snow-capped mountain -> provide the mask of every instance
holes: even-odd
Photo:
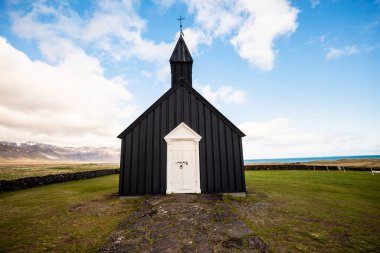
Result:
[[[91,147],[61,147],[53,145],[33,142],[6,142],[0,141],[0,162],[35,161],[58,161],[93,162],[119,162],[120,154],[120,150],[117,148],[109,148],[101,147],[97,148]]]

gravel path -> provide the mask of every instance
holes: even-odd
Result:
[[[177,194],[166,196],[151,196],[146,198],[144,202],[140,204],[139,208],[125,221],[119,224],[118,228],[109,238],[105,245],[100,248],[98,252],[232,252],[268,252],[268,247],[261,239],[254,235],[253,231],[231,211],[229,205],[225,203],[220,195],[206,194]]]

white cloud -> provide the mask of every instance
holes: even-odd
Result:
[[[135,113],[131,93],[125,88],[127,81],[121,77],[105,78],[100,62],[104,60],[117,61],[133,58],[154,63],[157,67],[155,72],[157,79],[167,81],[170,72],[167,60],[178,37],[178,32],[169,43],[159,42],[144,38],[143,34],[148,24],[137,12],[139,5],[137,1],[100,1],[84,14],[80,15],[72,9],[68,3],[38,1],[34,2],[24,11],[11,12],[12,31],[23,38],[35,41],[43,57],[43,61],[32,61],[24,54],[14,48],[3,39],[0,40],[1,49],[0,74],[0,139],[13,141],[14,139],[40,141],[68,145],[114,145],[117,141],[115,137]],[[249,1],[245,0],[205,1],[186,1],[190,11],[195,15],[195,28],[184,29],[187,44],[191,52],[196,55],[200,44],[210,45],[215,38],[227,39],[234,47],[237,52],[253,66],[263,70],[270,70],[273,66],[276,55],[274,47],[274,39],[293,33],[297,27],[296,19],[298,11],[287,0]],[[209,85],[199,87],[201,93],[212,102],[217,104],[224,103],[244,104],[247,100],[245,93],[230,86],[222,86],[214,90]],[[162,4],[166,8],[174,2],[169,0]]]
[[[301,133],[289,125],[289,119],[285,117],[280,117],[268,121],[258,122],[246,122],[239,125],[239,128],[248,136],[244,138],[248,141],[255,141],[263,143],[269,146],[284,146],[301,143],[312,141],[315,141],[318,137],[312,134],[306,133]]]
[[[153,2],[161,7],[165,10],[175,3],[177,1],[175,0],[153,0]]]
[[[311,4],[312,9],[313,8],[315,8],[320,4],[320,0],[310,0]]]
[[[217,0],[211,1],[194,0],[190,1],[184,1],[188,4],[190,12],[194,13],[196,22],[209,36],[215,37],[227,36],[241,58],[245,59],[253,66],[265,71],[269,71],[273,68],[276,54],[274,47],[274,40],[282,36],[295,32],[297,25],[296,18],[297,20],[298,9],[292,7],[287,0],[272,0],[262,1],[258,0],[222,1]]]
[[[314,37],[310,37],[308,42],[307,43],[311,45],[319,45],[322,50],[325,51],[325,58],[328,60],[337,59],[344,56],[349,56],[361,53],[368,52],[375,50],[378,46],[377,44],[371,45],[373,46],[363,45],[359,46],[355,45],[340,47],[333,46],[339,44],[339,38],[335,36],[333,36],[326,34],[322,34],[322,35]]]
[[[198,29],[193,29],[187,28],[183,30],[184,34],[184,38],[188,47],[188,48],[192,55],[197,55],[198,51],[198,46],[201,44],[209,45],[211,44],[211,40],[210,37],[206,36],[202,31]],[[179,33],[176,33],[178,34],[174,37],[178,38],[179,37]]]
[[[138,15],[137,10],[139,5],[137,1],[102,1],[97,3],[91,11],[81,16],[77,13],[67,4],[63,3],[50,7],[48,3],[41,1],[31,4],[30,12],[21,12],[17,11],[11,13],[12,31],[23,38],[35,40],[41,53],[49,63],[57,64],[64,60],[66,55],[86,47],[86,53],[103,61],[120,61],[128,59],[136,59],[151,62],[157,66],[156,79],[160,83],[168,81],[170,73],[167,69],[167,61],[179,36],[179,32],[173,36],[171,43],[157,42],[143,38],[142,33],[146,30],[147,22]],[[192,54],[196,55],[200,44],[210,45],[211,41],[201,30],[197,29],[185,28],[187,46]],[[49,17],[48,22],[45,17]]]
[[[208,85],[200,85],[199,83],[195,82],[194,86],[207,100],[216,105],[219,105],[220,103],[231,104],[244,104],[247,102],[246,93],[240,90],[236,90],[231,86],[222,86],[215,90],[211,90],[213,89]]]
[[[112,56],[115,61],[127,58],[135,58],[160,64],[169,56],[177,36],[169,43],[157,42],[143,38],[142,33],[146,30],[147,22],[138,15],[137,10],[139,5],[137,1],[101,1],[94,7],[93,11],[81,16],[70,8],[69,4],[62,4],[53,8],[44,2],[38,2],[32,5],[31,11],[26,13],[12,13],[13,19],[13,30],[22,37],[43,40],[46,46],[40,45],[41,51],[49,60],[54,61],[71,46],[66,41],[53,39],[57,37],[69,39],[75,44],[83,44],[99,51],[99,55],[107,57]],[[226,0],[222,1],[216,0],[205,1],[201,0],[181,0],[187,4],[190,13],[195,14],[195,28],[185,29],[186,42],[191,46],[191,52],[196,52],[199,45],[204,44],[210,45],[214,38],[227,38],[241,57],[246,60],[254,67],[267,71],[273,68],[276,55],[274,47],[274,40],[278,38],[295,32],[297,25],[296,21],[298,12],[287,0],[269,0],[265,1],[255,0]],[[166,9],[176,1],[156,1],[159,5]],[[50,17],[48,22],[43,22],[44,17]],[[59,55],[53,55],[53,51]],[[50,47],[55,49],[46,50]]]
[[[212,0],[208,1],[196,0],[187,0],[189,1],[184,1],[188,6],[190,12],[195,14],[196,21],[201,27],[204,30],[209,34],[216,37],[228,34],[238,27],[238,26],[242,21],[240,10],[238,8],[238,1],[224,1]]]
[[[369,136],[363,134],[346,132],[330,133],[322,132],[324,133],[306,131],[299,127],[287,117],[280,117],[264,121],[249,121],[241,123],[237,126],[247,135],[243,139],[245,159],[258,158],[305,157],[328,156],[334,155],[373,154],[377,154],[380,148],[379,135],[375,139],[373,135]],[[317,120],[315,123],[318,124]]]
[[[359,53],[359,51],[356,45],[352,45],[354,46],[348,46],[341,48],[337,48],[333,47],[329,48],[327,53],[326,54],[326,59],[335,59],[339,58],[343,56],[348,56],[353,55]]]
[[[124,129],[120,122],[127,121],[135,114],[136,109],[133,105],[132,94],[126,90],[126,81],[120,77],[116,77],[111,80],[104,77],[102,68],[96,58],[90,57],[80,50],[71,52],[62,62],[54,66],[38,61],[32,61],[23,53],[12,47],[4,38],[0,37],[0,122],[1,134],[0,139],[12,141],[17,140],[32,140],[67,145],[93,145],[114,146],[119,144],[115,136]]]
[[[273,0],[271,1],[245,1],[243,5],[242,4],[243,9],[249,10],[250,15],[248,19],[244,22],[236,36],[232,38],[231,42],[234,46],[241,57],[248,60],[251,65],[256,66],[263,70],[267,71],[273,69],[275,57],[275,52],[273,48],[273,44],[275,39],[281,36],[290,34],[296,31],[297,25],[296,21],[298,10],[290,5],[287,1]]]
[[[75,46],[87,47],[95,51],[96,57],[112,57],[112,60],[120,60],[128,58],[136,58],[147,61],[159,63],[169,56],[175,42],[175,38],[171,43],[157,43],[147,39],[143,39],[141,34],[146,28],[146,21],[138,16],[136,9],[138,5],[136,1],[102,1],[95,5],[93,11],[87,13],[88,15],[79,16],[69,5],[63,3],[57,6],[52,7],[44,2],[37,2],[31,5],[31,11],[26,13],[14,12],[11,14],[12,20],[12,28],[15,33],[24,38],[33,39],[37,40],[41,53],[50,61],[55,63],[63,59],[64,55]],[[48,21],[45,20],[46,17],[50,17]]]
[[[167,80],[170,72],[167,71],[167,61],[176,39],[169,43],[157,43],[141,37],[147,23],[136,14],[136,1],[101,1],[84,15],[80,16],[66,3],[56,3],[37,1],[30,5],[28,11],[15,11],[10,14],[13,32],[22,38],[35,41],[43,57],[42,61],[32,61],[25,55],[11,46],[2,39],[1,64],[5,66],[0,73],[0,119],[1,139],[10,141],[19,140],[24,141],[31,140],[65,145],[116,146],[119,142],[116,137],[135,116],[137,110],[134,106],[131,93],[125,88],[128,81],[121,77],[105,78],[100,61],[117,61],[132,58],[157,63],[158,80]],[[197,51],[197,40],[202,41],[201,34],[196,31],[189,31],[191,50]]]

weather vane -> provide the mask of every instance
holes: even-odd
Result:
[[[186,20],[185,19],[184,17],[183,19],[181,15],[180,18],[176,19],[180,21],[180,33],[183,37],[184,35],[182,29],[182,20]]]

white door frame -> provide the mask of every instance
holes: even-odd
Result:
[[[166,194],[177,193],[201,193],[200,184],[200,177],[199,154],[199,142],[202,137],[192,129],[183,122],[174,129],[167,135],[164,138],[167,143],[167,187]],[[174,168],[172,168],[173,164],[171,162],[171,151],[173,144],[178,141],[193,141],[195,146],[195,159],[196,181],[196,189],[188,190],[182,190],[172,189],[171,182],[171,173]]]

